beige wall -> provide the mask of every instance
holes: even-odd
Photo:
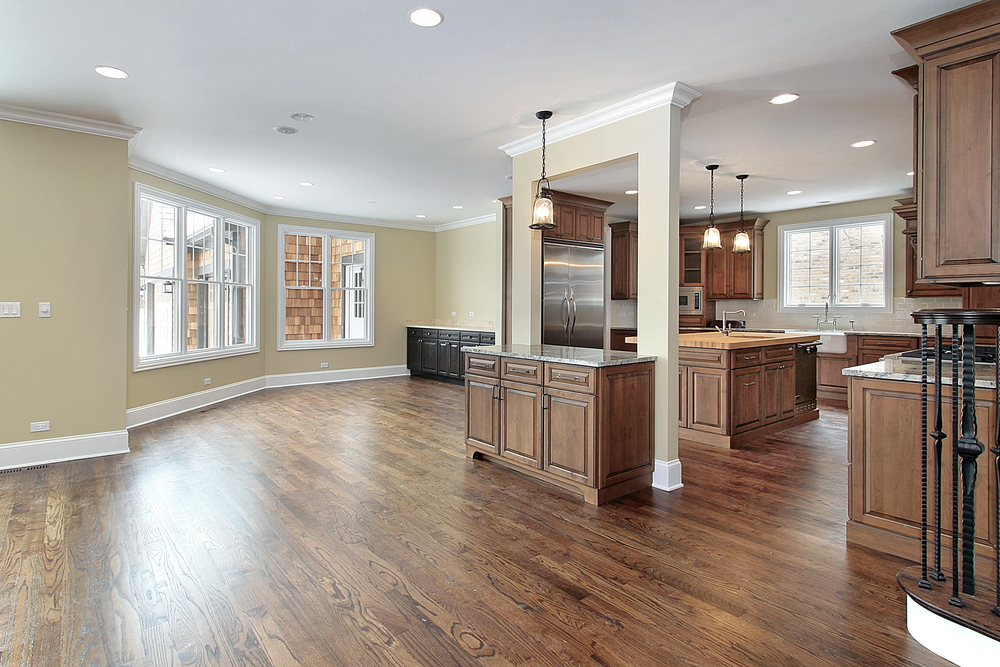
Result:
[[[442,320],[458,319],[463,320],[494,321],[498,327],[502,317],[497,309],[496,286],[501,277],[497,263],[497,228],[500,222],[491,222],[435,233],[436,257],[436,276],[435,319]]]
[[[129,334],[128,353],[122,361],[128,370],[127,408],[133,408],[205,390],[204,380],[211,377],[211,388],[232,384],[264,375],[264,348],[258,353],[139,371],[132,371],[132,346],[135,340],[133,330],[134,321],[131,315],[128,319]],[[265,217],[263,213],[205,193],[129,168],[128,200],[134,208],[135,186],[136,182],[261,221],[261,230],[263,234]],[[128,306],[131,313],[133,292],[135,283],[131,254],[133,249],[129,241],[129,263],[127,284],[129,292]],[[125,229],[129,239],[133,238],[133,208],[130,208]],[[262,270],[261,279],[265,276]]]
[[[0,320],[0,444],[120,430],[125,428],[127,297],[129,261],[129,229],[127,143],[121,140],[0,120],[0,274],[0,300],[21,302],[21,318]],[[30,421],[51,421],[51,431],[30,434]],[[42,301],[52,302],[51,319],[38,318],[38,305]]]
[[[263,229],[262,270],[263,292],[262,311],[263,349],[265,353],[265,371],[268,375],[314,371],[320,371],[320,363],[329,363],[329,370],[400,365],[406,364],[406,319],[433,319],[435,296],[435,236],[434,232],[406,230],[268,215]],[[367,347],[277,351],[277,300],[278,228],[280,224],[367,232],[375,235],[375,274],[374,278],[375,302],[375,346]]]

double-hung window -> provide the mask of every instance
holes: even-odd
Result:
[[[373,294],[374,234],[282,225],[279,229],[279,261],[278,349],[296,349],[369,346],[374,345],[374,325],[372,316]]]
[[[258,332],[259,221],[146,186],[137,183],[135,195],[136,245],[135,249],[134,368],[139,370],[259,351]]]
[[[864,309],[878,311],[892,311],[892,248],[892,215],[882,215],[779,226],[779,310],[787,311],[829,308],[839,309]]]

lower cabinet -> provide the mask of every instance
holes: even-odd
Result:
[[[769,364],[763,367],[763,424],[768,424],[785,419],[795,414],[796,372],[794,362],[779,363]]]
[[[652,361],[596,368],[574,365],[563,360],[548,362],[467,353],[465,362],[467,454],[471,457],[484,457],[505,463],[555,484],[582,494],[586,502],[598,505],[651,485],[654,462],[653,440],[654,380]]]
[[[462,331],[451,329],[437,329],[421,327],[407,327],[407,367],[413,375],[419,375],[424,377],[462,379],[464,375],[464,353],[460,350],[466,346],[492,345],[496,342],[494,332]]]
[[[761,366],[743,368],[731,371],[732,375],[732,430],[734,434],[760,427],[763,423],[763,371]]]

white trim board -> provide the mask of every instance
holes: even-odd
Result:
[[[485,215],[458,221],[447,223],[438,224],[433,227],[433,232],[440,232],[465,227],[494,222],[498,219],[496,213]]]
[[[4,470],[117,454],[129,453],[128,431],[116,431],[11,443],[0,445],[0,469]]]
[[[673,82],[666,85],[565,122],[559,125],[547,128],[546,139],[548,145],[639,114],[650,110],[671,104],[683,109],[702,94],[680,82]],[[541,147],[541,131],[529,136],[497,147],[511,158]]]
[[[673,491],[683,487],[682,478],[682,465],[679,459],[669,461],[655,460],[655,465],[653,476],[652,486],[657,489],[668,491]]]
[[[71,131],[124,140],[128,142],[128,149],[130,154],[138,136],[142,132],[142,128],[128,125],[112,123],[52,112],[4,104],[0,104],[0,119],[46,127]]]
[[[316,371],[262,376],[126,410],[126,428],[133,428],[198,409],[265,389],[342,382],[358,380],[405,376],[410,373],[404,364],[391,366]]]
[[[951,621],[926,609],[907,594],[907,630],[919,643],[932,652],[961,667],[996,667],[1000,654],[1000,642]]]

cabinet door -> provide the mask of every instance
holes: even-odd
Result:
[[[688,404],[688,428],[725,435],[729,435],[729,416],[728,411],[729,391],[729,371],[725,369],[716,369],[691,367],[687,378],[689,395]]]
[[[500,438],[500,419],[499,380],[470,375],[466,379],[466,443],[491,453],[498,453]]]
[[[449,346],[450,345],[448,341],[438,341],[438,374],[442,375],[449,376],[451,372]]]
[[[637,298],[637,231],[634,227],[635,223],[613,223],[610,242],[611,246],[611,299],[616,300]]]
[[[729,269],[729,260],[733,253],[727,248],[731,248],[731,239],[727,239],[728,235],[724,233],[720,236],[723,248],[706,251],[707,268],[706,273],[706,300],[727,299],[732,292],[731,281],[731,273]]]
[[[501,428],[500,455],[518,463],[541,469],[542,463],[542,387],[504,381],[500,388],[501,404]]]
[[[543,406],[544,418],[545,470],[555,475],[592,486],[594,482],[595,434],[596,417],[595,412],[596,400],[594,396],[561,390],[546,389]]]
[[[438,372],[438,339],[420,339],[421,361],[420,370],[425,373],[430,373],[434,374]]]
[[[421,339],[414,337],[409,337],[407,340],[407,367],[409,370],[419,372],[421,369]]]
[[[732,252],[732,245],[735,238],[735,233],[725,235],[729,239],[723,241],[723,250],[729,253],[730,275],[729,282],[730,288],[729,297],[739,299],[755,299],[754,288],[754,255],[758,250],[755,243],[750,253],[736,254]]]
[[[680,281],[682,286],[704,286],[704,281],[703,269],[705,264],[705,256],[707,252],[702,249],[703,239],[703,232],[696,236],[692,235],[685,235],[681,237],[681,258]]]
[[[688,368],[681,365],[678,369],[678,385],[679,407],[678,415],[679,423],[679,427],[686,428],[689,426],[688,415]]]
[[[794,415],[795,411],[795,362],[787,361],[767,365],[763,367],[763,419],[765,424],[776,422]]]
[[[732,371],[732,389],[731,393],[732,429],[733,434],[754,429],[762,425],[763,421],[763,367],[757,366]]]
[[[837,388],[846,389],[848,385],[848,377],[843,375],[842,371],[846,368],[856,365],[853,357],[845,355],[841,356],[830,356],[818,355],[817,360],[817,389]]]
[[[462,369],[461,350],[461,342],[448,342],[448,355],[447,374],[449,377],[458,378]]]
[[[605,230],[604,219],[604,214],[593,210],[591,213],[591,231],[592,233],[591,240],[595,242],[603,243]]]
[[[554,212],[554,220],[556,227],[551,230],[547,230],[543,232],[543,237],[547,237],[565,239],[574,239],[576,236],[576,209],[572,207],[556,204]]]
[[[575,220],[576,240],[585,241],[589,242],[593,240],[591,227],[592,219],[591,211],[584,209],[576,209],[575,214]]]

